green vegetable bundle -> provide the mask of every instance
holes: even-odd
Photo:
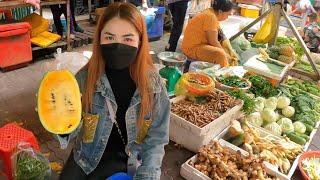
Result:
[[[250,114],[254,111],[255,105],[254,100],[247,95],[243,90],[227,90],[227,93],[232,96],[238,99],[240,99],[244,101],[244,104],[242,109],[246,114]]]
[[[252,87],[248,90],[257,96],[266,97],[266,98],[275,96],[278,94],[278,90],[268,81],[263,77],[262,76],[254,75],[250,75],[248,78],[251,83],[252,83]]]
[[[50,167],[48,162],[45,158],[45,157],[40,154],[35,153],[31,148],[29,149],[23,150],[17,154],[14,170],[15,174],[14,172],[15,179],[22,180],[44,180],[50,178]]]
[[[241,79],[237,76],[229,76],[225,77],[221,76],[217,78],[218,81],[223,84],[228,86],[241,88],[245,88],[249,86],[249,84]]]
[[[304,51],[300,44],[296,39],[289,37],[277,37],[276,41],[276,45],[278,46],[283,45],[292,45],[293,48],[294,46],[294,51],[296,55],[301,58],[304,54]]]
[[[308,92],[317,96],[320,96],[320,89],[315,83],[308,81],[303,81],[292,79],[288,79],[287,83],[288,85],[302,90]]]

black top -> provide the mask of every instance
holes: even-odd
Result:
[[[125,116],[129,106],[132,98],[136,89],[136,85],[134,81],[132,79],[130,75],[129,68],[126,68],[122,70],[118,70],[106,68],[106,74],[111,86],[112,90],[114,94],[117,105],[116,120],[117,121],[126,144],[127,144],[127,133],[126,129]],[[106,152],[125,152],[125,147],[122,140],[120,135],[119,135],[117,127],[114,124],[113,127],[112,131],[108,140],[107,146],[104,155],[105,157]]]

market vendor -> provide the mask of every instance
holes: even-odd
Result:
[[[74,149],[63,169],[60,179],[70,180],[93,179],[91,180],[105,179],[118,172],[125,172],[137,179],[152,180],[160,179],[162,160],[165,152],[164,147],[169,141],[169,125],[170,103],[164,86],[152,63],[152,59],[149,53],[149,46],[145,20],[136,7],[129,3],[115,3],[108,6],[99,20],[93,46],[93,55],[86,67],[76,75],[82,95],[82,101],[84,113],[82,123],[86,123],[87,118],[98,118],[98,124],[94,130],[82,125],[73,133],[65,137],[58,136],[61,144],[68,143],[71,137],[77,136],[76,144]],[[90,136],[94,137],[91,141]]]
[[[185,55],[189,58],[194,60],[210,62],[211,63],[219,64],[223,67],[233,64],[233,65],[237,64],[238,59],[236,54],[233,50],[228,39],[224,36],[220,26],[219,21],[223,21],[227,19],[230,14],[231,14],[233,5],[230,0],[214,0],[211,8],[205,10],[190,20],[187,26],[184,34],[184,38],[182,44],[182,50]]]

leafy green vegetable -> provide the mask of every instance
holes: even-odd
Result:
[[[247,95],[243,90],[227,90],[227,93],[232,96],[238,98],[236,99],[240,99],[244,101],[244,104],[242,109],[246,114],[250,114],[254,111],[255,105],[254,100]]]
[[[317,85],[317,84],[314,83],[309,81],[303,81],[292,79],[288,79],[287,83],[289,86],[293,86],[294,87],[302,90],[308,92],[317,96],[320,96],[320,89]]]
[[[217,78],[218,81],[223,84],[229,86],[234,87],[245,88],[249,86],[248,83],[242,80],[237,76],[231,76],[223,77],[225,76],[221,76]]]
[[[302,57],[304,55],[304,51],[300,44],[296,39],[289,37],[277,37],[275,45],[276,44],[277,46],[284,45],[292,45],[294,47],[294,51],[297,56],[298,54],[298,57]]]
[[[271,83],[264,78],[264,77],[256,75],[250,75],[248,78],[251,83],[252,83],[252,87],[248,90],[257,96],[266,97],[266,98],[275,96],[278,94],[278,90],[274,87],[273,87]]]
[[[39,155],[32,156],[27,152],[20,152],[18,155],[16,170],[15,175],[16,179],[23,180],[44,180],[46,177],[50,168],[46,161],[42,159],[43,157]]]

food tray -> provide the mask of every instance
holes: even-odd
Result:
[[[279,75],[273,72],[267,70],[269,68],[262,64],[264,63],[256,59],[260,57],[260,55],[256,55],[251,58],[244,64],[244,68],[247,70],[266,77],[277,80],[277,81],[281,81],[284,76],[288,70],[289,69],[289,65],[282,62],[270,59],[269,60],[274,62],[280,65],[284,66],[284,67]],[[258,66],[261,64],[263,66]]]
[[[240,115],[242,106],[243,106],[243,101],[239,101],[240,103],[227,111],[219,117],[210,123],[205,126],[201,128],[188,121],[181,117],[171,112],[170,129],[170,139],[178,144],[179,144],[191,151],[196,152],[203,146],[207,144],[230,124],[230,121]],[[171,103],[176,103],[186,98],[183,96],[178,96],[178,97],[171,99]]]
[[[210,178],[190,165],[189,164],[190,160],[192,162],[196,162],[197,160],[197,155],[195,155],[185,162],[181,167],[180,172],[181,176],[187,180],[211,180],[211,178]],[[240,151],[242,155],[247,156],[249,155],[249,153],[243,150],[238,147],[233,145],[222,139],[220,139],[219,142],[220,143],[222,147],[226,147],[231,150],[235,152]],[[274,172],[269,169],[271,168],[267,168],[269,165],[266,163],[263,164],[266,166],[266,169],[267,174],[274,176],[276,176]]]
[[[288,174],[281,173],[276,166],[275,166],[268,162],[264,162],[264,163],[266,167],[268,175],[269,174],[277,177],[281,180],[290,180],[296,169],[298,165],[298,162],[300,155],[298,155],[295,160],[294,160],[288,173]],[[256,127],[252,125],[252,128],[254,128],[258,130],[261,136],[265,137],[267,136],[271,137],[276,140],[283,139],[283,138],[272,134],[264,129],[260,127]],[[224,138],[227,133],[229,129],[229,127],[228,127],[218,135],[215,139],[215,140],[219,140],[219,141]],[[229,144],[233,146],[235,146],[234,145],[224,140],[227,145],[227,143]],[[295,144],[294,142],[291,143]],[[239,148],[238,146],[237,148]]]

